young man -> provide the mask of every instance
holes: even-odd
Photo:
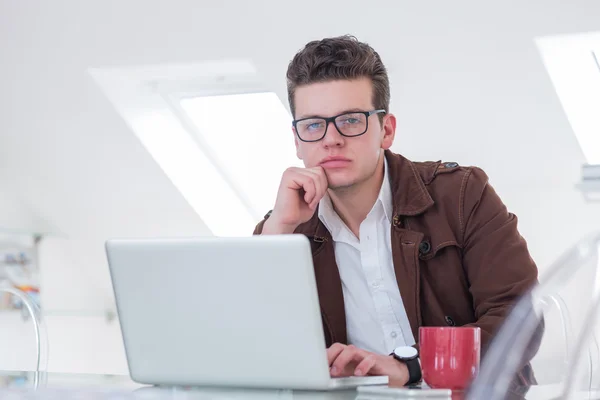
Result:
[[[368,45],[348,36],[311,41],[291,61],[287,73],[289,103],[294,118],[293,131],[298,157],[303,160],[305,168],[289,168],[283,175],[274,208],[256,228],[255,234],[302,233],[311,239],[315,271],[332,376],[367,375],[389,375],[391,385],[400,386],[420,380],[419,364],[410,359],[410,346],[418,347],[418,327],[423,326],[476,326],[481,327],[483,350],[504,319],[514,301],[537,281],[537,269],[528,252],[526,243],[517,230],[517,218],[509,212],[490,185],[484,172],[478,168],[462,167],[453,162],[412,162],[390,151],[396,133],[396,117],[389,112],[390,91],[387,72],[378,54]],[[520,375],[523,384],[534,378],[527,364]],[[406,358],[390,355],[398,348],[397,354],[408,354]]]

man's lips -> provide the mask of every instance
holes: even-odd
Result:
[[[319,163],[320,166],[324,168],[342,168],[348,166],[351,162],[352,161],[344,157],[335,156],[337,157],[328,157],[323,160]]]

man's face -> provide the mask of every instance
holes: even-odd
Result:
[[[315,142],[302,142],[295,133],[295,142],[298,156],[307,168],[318,166],[323,166],[331,189],[347,188],[365,182],[374,175],[382,150],[388,149],[393,141],[395,129],[395,118],[392,114],[385,115],[382,124],[377,113],[368,117],[368,129],[362,136],[346,137],[340,134],[332,122],[328,125],[326,135],[322,140]],[[311,117],[331,117],[350,111],[374,111],[372,100],[372,84],[370,78],[362,78],[354,80],[337,80],[328,82],[311,84],[296,88],[295,99],[296,120]],[[348,161],[326,161],[332,157],[341,157]]]

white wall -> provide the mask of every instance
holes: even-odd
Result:
[[[41,290],[41,302],[45,310],[55,313],[69,312],[85,312],[96,313],[114,309],[114,302],[111,290],[109,273],[102,240],[84,239],[68,239],[48,237],[40,243],[39,248]]]
[[[5,185],[0,188],[0,233],[7,232],[21,232],[25,233],[34,232],[47,232],[54,231],[55,228],[51,226],[45,221],[37,215],[37,213],[25,204],[16,193],[9,192]],[[0,184],[6,181],[0,179]]]

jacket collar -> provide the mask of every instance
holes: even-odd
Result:
[[[436,167],[433,163],[431,168],[425,169],[425,177],[422,176],[411,161],[398,154],[386,150],[384,154],[387,161],[388,171],[392,195],[394,220],[403,216],[412,216],[420,214],[426,210],[434,204],[433,200],[426,189],[424,179],[428,182],[435,172]],[[318,241],[331,239],[331,235],[318,217],[318,207],[312,218],[306,223],[299,225],[294,232],[304,234]]]
[[[385,154],[390,171],[390,178],[392,189],[392,195],[394,207],[394,216],[414,216],[422,213],[434,204],[434,202],[426,188],[423,179],[412,162],[400,155],[387,150],[386,149]],[[426,171],[426,175],[431,175],[435,172],[436,167],[432,165],[433,166]],[[428,176],[425,178],[430,180]]]

